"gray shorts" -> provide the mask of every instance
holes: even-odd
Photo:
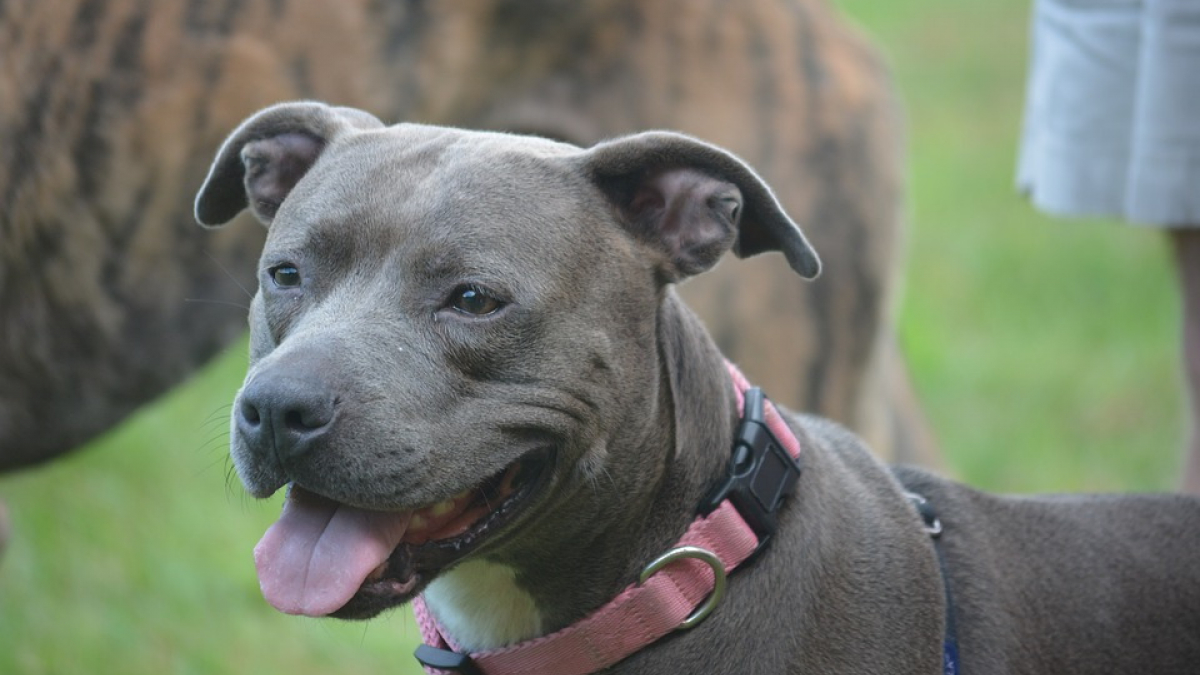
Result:
[[[1136,223],[1166,226],[1200,226],[1200,0],[1037,0],[1033,12],[1029,77],[1017,177],[1018,188],[1038,207],[1055,215],[1117,217]]]

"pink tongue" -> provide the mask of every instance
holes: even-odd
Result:
[[[269,528],[253,551],[262,592],[267,601],[281,612],[311,616],[326,616],[347,603],[371,572],[387,560],[405,534],[412,512],[375,512],[342,505],[311,493],[294,489],[285,502],[280,519]]]

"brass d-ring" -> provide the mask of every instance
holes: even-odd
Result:
[[[709,550],[692,546],[682,546],[670,550],[648,564],[641,574],[638,582],[639,586],[664,567],[680,559],[691,558],[703,561],[713,569],[715,583],[714,588],[705,603],[680,623],[675,630],[684,630],[692,628],[706,618],[716,607],[725,593],[727,576],[725,566],[718,556]]]

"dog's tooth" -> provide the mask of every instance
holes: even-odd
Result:
[[[442,516],[452,511],[455,506],[455,498],[445,500],[434,505],[430,509],[430,514],[434,517]]]
[[[428,525],[427,519],[420,513],[415,513],[411,518],[409,523],[408,530],[411,531],[422,529]]]

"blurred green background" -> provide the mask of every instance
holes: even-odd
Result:
[[[1165,240],[1153,231],[1104,222],[1065,222],[1040,216],[1012,190],[1023,91],[1029,4],[997,0],[841,0],[840,6],[877,40],[895,70],[907,108],[910,128],[910,251],[901,310],[901,335],[921,397],[945,451],[949,472],[978,486],[1001,491],[1159,490],[1176,486],[1184,423],[1177,352],[1178,294]],[[246,349],[239,345],[187,385],[81,452],[43,468],[0,479],[0,498],[8,502],[16,532],[0,565],[0,673],[288,673],[295,675],[326,673],[418,673],[409,654],[418,636],[405,609],[363,625],[280,616],[260,598],[251,558],[252,547],[278,511],[278,501],[254,502],[244,495],[227,461],[228,406],[245,367]]]

